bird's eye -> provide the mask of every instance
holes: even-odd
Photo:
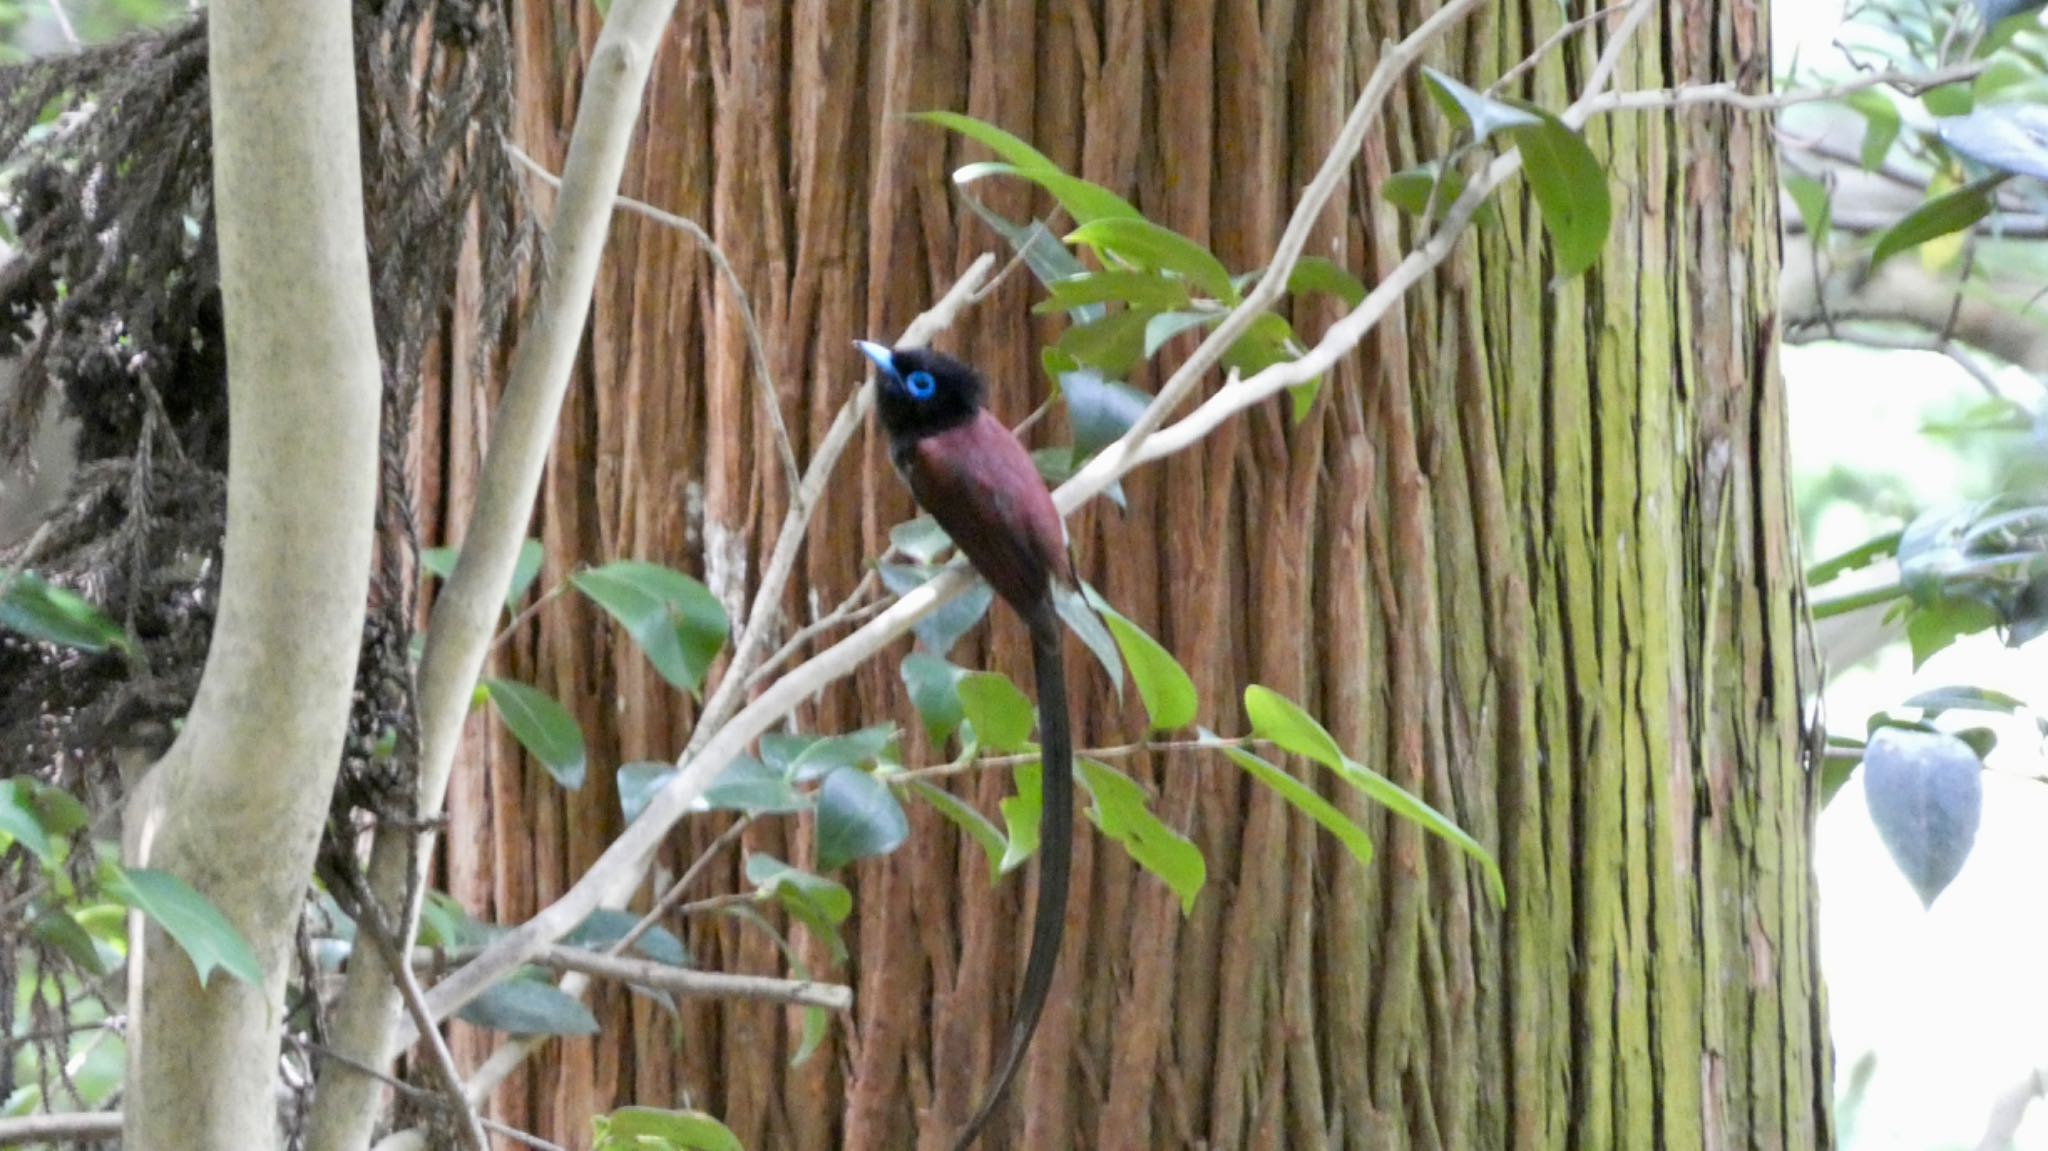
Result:
[[[920,400],[928,399],[934,394],[936,387],[934,378],[928,371],[918,370],[909,374],[905,379],[906,388],[913,397]]]

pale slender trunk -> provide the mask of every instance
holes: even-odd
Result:
[[[154,930],[147,947],[139,1076],[128,1086],[124,1138],[130,1149],[247,1151],[275,1145],[278,1046],[297,919],[342,749],[359,650],[371,556],[380,383],[364,236],[350,11],[348,0],[216,0],[209,13],[215,188],[229,364],[231,431],[227,525],[219,616],[198,696],[177,742],[156,769],[164,804],[150,862],[187,880],[247,937],[263,967],[263,986],[250,987],[218,973],[201,989],[184,954]]]

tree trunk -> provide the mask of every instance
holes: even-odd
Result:
[[[1061,978],[1021,1087],[990,1148],[1812,1148],[1828,1142],[1829,1075],[1809,856],[1814,794],[1802,756],[1803,640],[1773,339],[1778,207],[1769,123],[1718,109],[1603,117],[1587,133],[1613,171],[1615,234],[1593,275],[1551,287],[1544,238],[1524,185],[1330,377],[1311,419],[1294,427],[1275,403],[1126,484],[1128,512],[1096,505],[1070,523],[1084,575],[1189,667],[1209,726],[1241,732],[1240,688],[1257,681],[1304,702],[1353,754],[1448,813],[1500,857],[1509,905],[1497,911],[1460,855],[1293,764],[1374,831],[1380,854],[1366,868],[1221,759],[1174,752],[1131,763],[1135,775],[1208,856],[1210,881],[1190,915],[1114,847],[1083,835]],[[1427,14],[1394,0],[1095,2],[684,3],[658,60],[626,191],[709,227],[751,293],[797,452],[805,457],[862,371],[848,340],[894,333],[996,239],[954,196],[947,172],[976,153],[901,113],[953,108],[996,122],[1245,270],[1260,266],[1384,43]],[[791,1070],[801,1019],[777,1006],[682,1002],[679,1020],[612,987],[596,995],[603,1036],[551,1045],[495,1098],[498,1119],[571,1143],[613,1105],[689,1103],[723,1117],[751,1149],[939,1147],[982,1090],[1021,968],[1025,884],[990,885],[977,849],[920,808],[908,847],[858,870],[851,970],[859,1006],[814,1059]],[[541,497],[551,583],[578,563],[637,557],[697,571],[736,609],[743,606],[789,497],[732,295],[687,236],[621,216],[602,276],[587,357]],[[484,719],[477,719],[450,797],[445,880],[467,905],[507,922],[528,916],[593,859],[621,820],[607,770],[565,795]],[[674,757],[690,733],[692,708],[572,596],[509,647],[508,668],[571,703],[598,765]],[[1448,130],[1416,80],[1395,101],[1312,247],[1372,280],[1399,261],[1413,229],[1375,194],[1390,173],[1444,154]],[[849,590],[910,506],[872,434],[829,489],[786,611],[800,621]],[[1656,7],[1623,58],[1622,88],[1768,76],[1762,5]],[[555,168],[598,17],[589,5],[528,4],[520,7],[521,146]],[[1018,272],[941,341],[989,374],[996,413],[1015,423],[1046,397],[1037,351],[1059,327],[1028,312],[1041,293]],[[468,506],[489,382],[464,378],[425,412],[426,510]],[[1500,74],[1560,24],[1548,0],[1506,0],[1442,44],[1433,63],[1476,84]],[[892,657],[826,693],[799,721],[820,731],[912,716]],[[687,939],[700,966],[780,972],[775,944],[738,921],[697,918]],[[1560,109],[1583,87],[1608,21],[1531,71],[1526,95]],[[1076,739],[1097,746],[1140,736],[1144,713],[1085,676]],[[1022,675],[1029,658],[1021,629],[1000,611],[954,658]],[[809,839],[793,821],[749,827],[744,846],[803,862]],[[1024,188],[985,182],[976,191],[1012,219],[1047,212]],[[672,845],[671,872],[723,829],[701,817]],[[995,771],[956,787],[989,812],[1009,789]],[[697,894],[742,886],[733,858]],[[457,1050],[473,1064],[491,1040],[463,1031]],[[822,946],[798,943],[813,972],[831,969]],[[1312,338],[1336,311],[1293,317]]]

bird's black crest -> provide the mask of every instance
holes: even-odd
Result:
[[[877,402],[880,421],[893,441],[910,442],[974,421],[984,402],[986,390],[981,376],[966,364],[928,348],[892,349],[890,363],[877,373]]]

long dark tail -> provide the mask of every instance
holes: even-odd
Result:
[[[1041,734],[1042,792],[1037,902],[1022,990],[1010,1030],[1009,1039],[991,1087],[954,1144],[954,1151],[966,1151],[1003,1101],[1027,1051],[1049,993],[1060,952],[1068,897],[1073,829],[1072,746],[1063,666],[1062,629],[1050,595],[1026,617],[1032,638]]]

